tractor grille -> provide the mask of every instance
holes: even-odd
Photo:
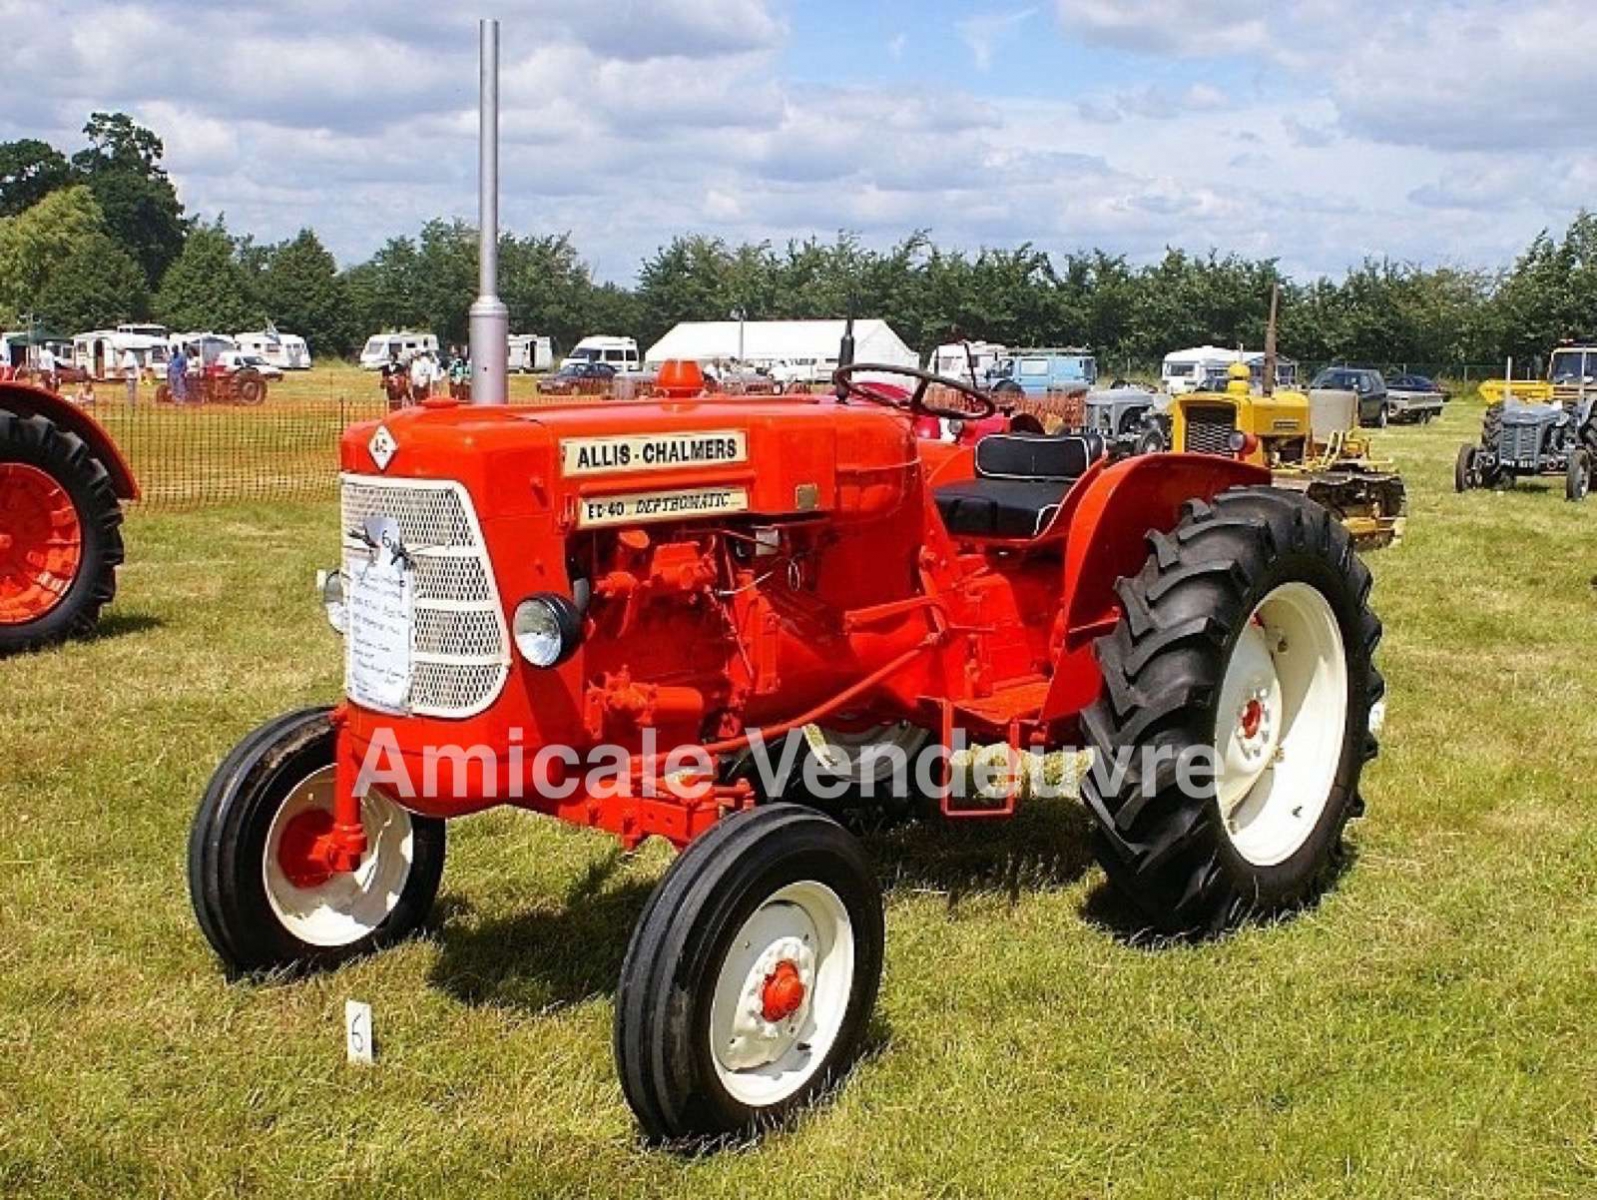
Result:
[[[498,696],[510,671],[509,638],[486,550],[468,492],[455,481],[391,480],[345,475],[342,486],[343,568],[347,578],[355,561],[369,550],[352,532],[369,516],[384,516],[394,520],[413,563],[415,606],[414,649],[410,709],[418,715],[463,718],[483,711]]]
[[[1200,453],[1230,456],[1232,452],[1230,446],[1231,435],[1236,430],[1235,411],[1231,406],[1192,406],[1186,410],[1186,429],[1183,450],[1190,453]]]
[[[1540,458],[1542,424],[1534,423],[1506,424],[1501,429],[1498,451],[1498,459],[1506,464],[1525,463],[1538,463]]]

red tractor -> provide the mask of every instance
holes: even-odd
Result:
[[[0,383],[0,655],[39,647],[93,630],[102,608],[115,596],[117,566],[123,561],[121,502],[138,498],[137,482],[109,434],[88,414],[56,393],[30,383]]]
[[[507,804],[613,834],[629,847],[656,835],[682,848],[635,925],[616,991],[614,1044],[624,1093],[648,1135],[665,1139],[739,1135],[782,1117],[841,1077],[860,1047],[884,962],[882,893],[846,817],[864,803],[964,821],[1009,815],[1021,790],[1014,770],[967,796],[946,750],[962,741],[1007,747],[1009,767],[1062,748],[1088,747],[1096,763],[1080,788],[1106,874],[1160,931],[1203,935],[1309,904],[1335,875],[1384,687],[1372,660],[1382,627],[1366,605],[1371,579],[1336,520],[1256,467],[1216,456],[1166,454],[1110,463],[1079,437],[995,433],[971,447],[916,439],[915,418],[989,415],[989,394],[918,370],[861,364],[837,372],[837,397],[730,398],[701,394],[696,368],[668,363],[653,398],[600,406],[464,407],[444,398],[349,430],[342,441],[342,564],[325,577],[329,617],[345,638],[345,698],[336,706],[286,714],[246,737],[217,769],[192,827],[188,874],[198,924],[228,969],[245,975],[336,963],[407,936],[426,919],[441,880],[447,820]],[[931,387],[964,393],[959,411],[927,403]],[[905,376],[904,389],[865,381],[864,374]]]

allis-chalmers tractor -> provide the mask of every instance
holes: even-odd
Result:
[[[121,503],[139,496],[134,476],[110,436],[92,417],[54,392],[30,383],[0,383],[0,655],[42,646],[93,630],[102,608],[114,597],[117,567],[123,560]]]
[[[624,1094],[651,1137],[695,1139],[746,1132],[778,1119],[836,1080],[859,1051],[884,962],[883,901],[862,846],[837,818],[890,764],[960,740],[1039,753],[1088,746],[1097,764],[1081,787],[1102,866],[1154,929],[1201,935],[1310,903],[1337,872],[1345,823],[1362,811],[1359,784],[1384,683],[1371,660],[1382,630],[1366,603],[1372,580],[1338,521],[1257,465],[1213,455],[1161,454],[1109,463],[1078,437],[995,433],[971,447],[916,439],[915,418],[990,414],[993,400],[973,385],[895,366],[844,366],[836,395],[748,399],[702,395],[696,367],[668,363],[650,400],[523,409],[462,406],[443,398],[349,430],[342,441],[342,562],[323,592],[346,646],[345,698],[335,707],[288,713],[247,736],[217,769],[192,827],[188,875],[198,923],[228,969],[246,974],[336,963],[409,934],[428,917],[444,865],[446,820],[507,804],[613,834],[629,847],[656,835],[682,848],[634,927],[616,991],[614,1045]],[[1018,798],[1013,779],[967,798],[940,757],[893,801],[955,822],[1007,816]],[[927,402],[931,387],[962,392],[968,404],[943,412]],[[759,748],[803,768],[767,780]]]

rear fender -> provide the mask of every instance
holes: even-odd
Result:
[[[1153,531],[1170,531],[1180,519],[1182,504],[1191,499],[1209,500],[1230,487],[1269,484],[1271,475],[1263,468],[1213,455],[1155,454],[1129,458],[1085,477],[1066,500],[1061,519],[1068,518],[1060,611],[1054,632],[1054,673],[1042,715],[1045,720],[1058,720],[1078,713],[1097,697],[1102,681],[1092,647],[1093,640],[1112,630],[1120,611],[1115,582],[1138,573],[1150,552],[1145,538]]]
[[[130,467],[108,432],[91,415],[62,397],[41,387],[24,383],[0,382],[0,409],[22,416],[43,416],[57,426],[82,438],[92,455],[102,463],[110,476],[114,492],[122,501],[139,499],[139,488]]]

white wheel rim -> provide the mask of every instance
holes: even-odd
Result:
[[[329,765],[311,774],[291,791],[275,815],[268,832],[263,862],[264,889],[272,910],[289,934],[311,946],[334,947],[349,945],[374,932],[396,908],[410,873],[414,851],[413,825],[407,811],[378,792],[368,793],[361,801],[361,821],[367,837],[368,850],[355,871],[336,873],[316,887],[299,887],[289,878],[279,856],[284,833],[294,818],[310,811],[332,812],[336,769]]]
[[[924,743],[928,735],[925,730],[908,722],[886,724],[852,732],[816,725],[804,726],[804,735],[823,773],[861,785],[869,779],[878,783],[892,775],[897,750],[912,767],[910,758]],[[879,750],[888,753],[867,753]]]
[[[1303,846],[1325,811],[1341,759],[1349,711],[1347,667],[1340,625],[1325,595],[1307,583],[1295,582],[1276,587],[1255,607],[1227,663],[1216,716],[1216,794],[1225,833],[1241,856],[1256,866],[1274,866],[1286,860]]]
[[[838,1035],[852,995],[855,966],[854,936],[847,910],[835,892],[821,882],[805,881],[785,886],[762,904],[739,929],[715,978],[709,1025],[712,1058],[720,1083],[735,1100],[752,1108],[769,1107],[794,1094],[813,1078],[827,1058]],[[797,1007],[773,1020],[767,1018],[767,991],[774,977],[794,971],[804,990]]]

